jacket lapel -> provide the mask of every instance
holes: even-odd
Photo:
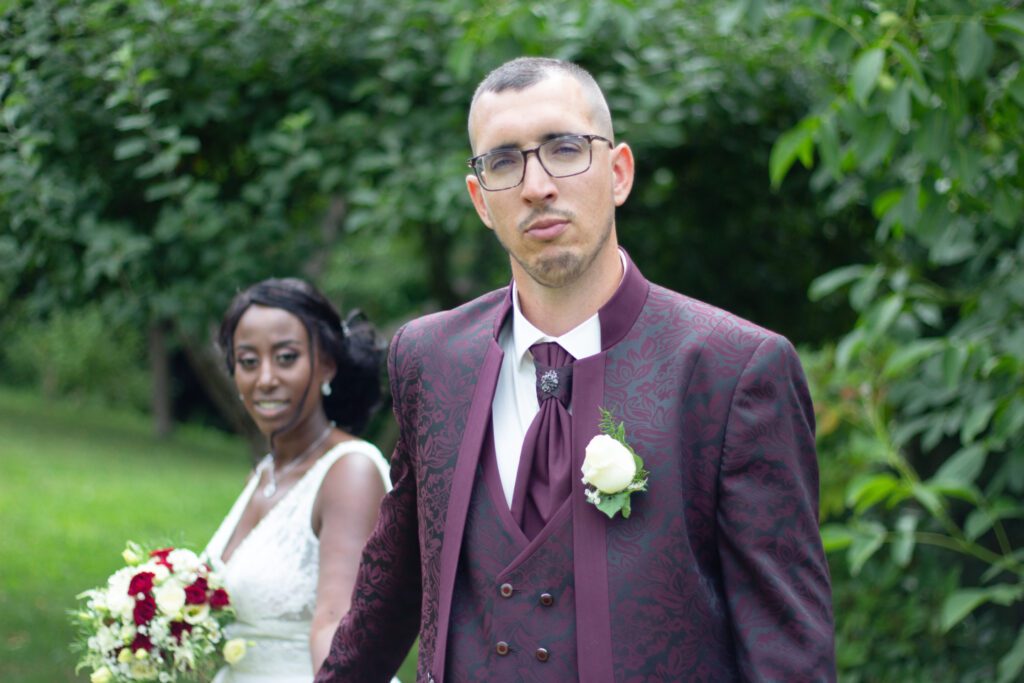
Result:
[[[572,480],[574,578],[576,602],[577,646],[580,681],[599,683],[612,683],[614,679],[607,557],[607,528],[617,520],[610,520],[586,500],[580,474],[586,447],[592,437],[599,433],[600,407],[614,411],[615,406],[606,405],[604,396],[606,363],[609,350],[625,338],[639,318],[649,292],[649,284],[626,255],[627,269],[622,283],[614,295],[599,311],[602,345],[602,352],[574,363],[572,461],[575,475]]]
[[[444,681],[444,666],[454,585],[469,506],[487,427],[491,419],[492,403],[504,354],[496,341],[505,318],[511,307],[511,298],[507,298],[498,311],[472,396],[465,429],[460,445],[452,481],[440,555],[439,594],[436,643],[431,669],[436,680]]]

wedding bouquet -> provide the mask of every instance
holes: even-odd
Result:
[[[91,683],[120,683],[132,681],[156,681],[163,683],[178,681],[180,676],[203,677],[213,672],[225,661],[230,664],[244,656],[245,642],[239,639],[224,642],[223,628],[235,618],[229,597],[219,577],[204,560],[190,550],[170,547],[148,552],[130,541],[122,555],[127,565],[109,577],[106,586],[85,591],[76,597],[86,603],[71,615],[81,631],[77,648],[84,651],[77,668],[91,667]]]

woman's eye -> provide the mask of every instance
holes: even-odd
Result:
[[[298,354],[294,352],[285,352],[277,355],[277,362],[284,366],[290,365],[295,362],[298,358]]]
[[[236,360],[237,365],[243,369],[248,370],[254,369],[258,364],[257,359],[252,357],[241,357]]]

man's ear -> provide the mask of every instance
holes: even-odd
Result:
[[[621,143],[612,150],[613,195],[615,206],[622,206],[630,194],[634,178],[634,159],[631,148],[625,143]]]
[[[466,176],[466,183],[468,191],[474,206],[481,220],[487,228],[493,229],[493,224],[484,196],[484,191],[474,173]]]

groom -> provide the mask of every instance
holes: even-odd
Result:
[[[832,681],[835,676],[829,577],[817,526],[818,482],[811,403],[797,355],[785,339],[728,313],[648,282],[618,244],[614,210],[626,201],[634,179],[634,160],[629,146],[615,142],[609,109],[593,77],[572,63],[525,57],[500,66],[479,85],[469,111],[469,133],[473,152],[467,184],[476,212],[510,255],[512,284],[457,308],[413,321],[395,335],[388,366],[400,437],[392,460],[393,489],[384,501],[377,528],[366,547],[350,611],[340,624],[318,681],[387,682],[419,633],[419,681],[786,681]],[[650,473],[647,490],[632,494],[632,515],[609,518],[588,501],[580,474],[586,446],[598,432],[601,408],[610,411]]]

